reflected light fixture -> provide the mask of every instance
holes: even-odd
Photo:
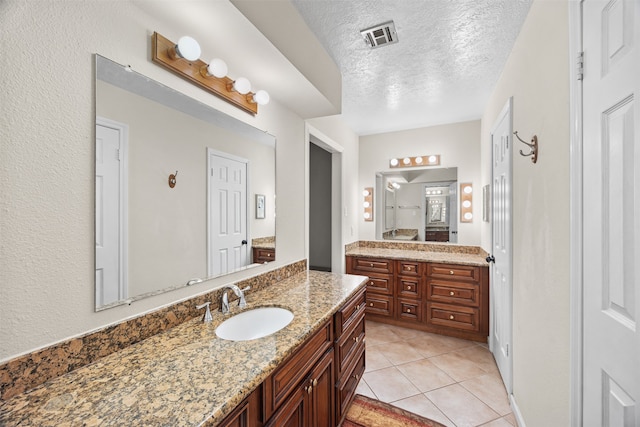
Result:
[[[390,159],[389,164],[390,168],[410,167],[425,166],[435,166],[440,165],[440,155],[422,155],[424,156],[407,157],[403,157],[400,162],[400,158],[394,158]]]
[[[466,223],[473,222],[473,208],[472,204],[473,196],[473,187],[472,183],[460,183],[460,221]]]

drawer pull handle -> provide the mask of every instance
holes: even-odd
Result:
[[[354,342],[357,343],[359,342],[359,337],[357,336],[353,338]]]
[[[450,320],[454,320],[454,315],[450,315],[449,318]]]
[[[313,387],[311,385],[307,387],[306,390],[308,394],[311,394],[312,390]]]
[[[455,292],[454,291],[450,291],[450,296],[454,296],[455,294]]]
[[[454,271],[452,270],[451,269],[449,273],[451,274],[449,275],[454,275]]]
[[[313,387],[316,387],[318,383],[318,380],[316,379],[315,378],[312,382]]]
[[[353,377],[354,378],[357,380],[359,380],[359,375],[358,374],[354,374]]]

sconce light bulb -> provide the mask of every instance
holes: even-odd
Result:
[[[363,192],[363,196],[366,197],[370,195],[369,191],[368,190],[364,190]]]
[[[365,212],[364,214],[364,218],[367,219],[369,219],[371,215],[369,212]]]
[[[234,81],[233,85],[233,89],[239,93],[245,95],[251,91],[251,84],[249,80],[243,77],[239,77]]]
[[[366,200],[363,204],[364,209],[365,208],[369,208],[370,207],[370,203],[367,201]]]
[[[397,182],[393,182],[392,185],[395,189],[399,189],[400,187],[400,186]]]
[[[253,102],[254,102],[260,105],[264,105],[268,104],[270,100],[270,96],[267,91],[263,90],[258,90],[253,96],[252,98]]]
[[[435,163],[437,159],[438,158],[434,155],[429,156],[429,160],[428,158],[429,163]]]
[[[411,163],[411,159],[409,157],[405,157],[403,160],[403,164],[408,165]]]
[[[190,61],[195,61],[200,57],[201,51],[200,45],[198,43],[194,38],[188,36],[184,36],[179,39],[177,46],[175,46],[176,54],[181,57]]]
[[[465,220],[471,220],[473,216],[471,212],[466,212],[464,215]]]
[[[472,190],[472,186],[468,185],[469,186],[465,186],[463,190],[464,192],[464,193],[468,194],[472,193],[473,189]]]
[[[224,78],[228,72],[228,67],[224,60],[217,58],[213,58],[210,62],[207,67],[208,74],[214,76],[218,78]]]
[[[424,159],[420,156],[415,158],[415,163],[418,164],[422,164],[423,160]]]
[[[430,191],[431,190],[427,191],[426,192],[427,195],[431,195],[433,193]]]
[[[471,202],[469,200],[465,200],[462,205],[465,208],[470,208],[471,206]]]
[[[390,165],[393,166],[397,166],[398,164],[398,159],[395,158],[390,160]]]

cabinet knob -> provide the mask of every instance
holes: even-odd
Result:
[[[374,282],[372,281],[369,282],[370,285],[374,285]]]
[[[315,378],[312,382],[313,387],[316,387],[318,383],[318,380],[316,379]]]
[[[455,292],[454,291],[450,291],[449,295],[450,293],[450,296],[454,296],[455,294]]]
[[[359,337],[357,336],[353,338],[354,342],[358,343],[359,341]]]
[[[411,290],[411,286],[407,286],[407,290]]]
[[[373,308],[374,304],[372,302],[369,304],[371,308],[372,306]]]
[[[407,313],[411,313],[411,309],[409,307],[407,310]]]
[[[370,267],[374,267],[374,264],[372,263],[371,262]]]
[[[450,320],[454,320],[454,315],[450,315],[449,318]]]
[[[360,378],[358,374],[354,374],[353,377],[354,378],[357,380],[359,380],[359,378]]]
[[[306,390],[308,394],[310,394],[312,390],[313,387],[311,385],[307,387]]]
[[[454,271],[452,270],[451,269],[449,273],[451,274],[449,275],[454,275]]]

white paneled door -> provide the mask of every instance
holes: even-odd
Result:
[[[511,204],[512,192],[512,101],[510,98],[498,118],[491,133],[492,149],[492,213],[491,217],[492,231],[492,252],[493,262],[490,272],[490,296],[491,300],[490,319],[490,348],[493,353],[507,392],[511,395],[512,389],[512,347],[511,343],[512,329],[512,212]]]
[[[209,211],[209,275],[217,275],[229,273],[247,265],[248,260],[247,221],[247,175],[248,161],[237,157],[208,149],[209,177],[209,195],[208,199]]]
[[[640,111],[635,101],[640,94],[640,2],[636,0],[584,0],[583,5],[583,40],[584,62],[583,93],[583,305],[583,426],[640,426],[640,326],[638,322],[640,303],[640,146],[639,139]]]

